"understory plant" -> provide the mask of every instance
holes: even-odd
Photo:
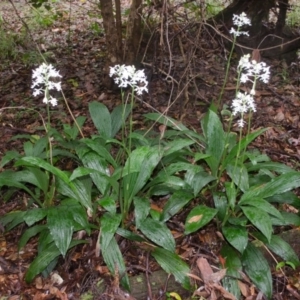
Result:
[[[290,246],[280,236],[273,234],[276,226],[300,226],[299,215],[282,210],[285,203],[299,209],[299,199],[292,191],[300,186],[300,173],[283,164],[272,162],[268,156],[248,146],[267,129],[251,131],[251,120],[256,111],[255,94],[258,82],[268,83],[270,74],[269,67],[264,63],[251,60],[249,54],[241,58],[237,67],[237,85],[236,94],[231,106],[219,114],[218,107],[212,105],[201,122],[201,133],[192,130],[172,118],[156,113],[145,114],[145,120],[162,124],[166,129],[163,134],[149,129],[135,129],[133,111],[135,104],[135,96],[147,91],[147,80],[143,70],[137,70],[132,66],[117,65],[111,68],[110,74],[122,91],[122,103],[110,112],[104,104],[96,102],[89,103],[89,112],[97,133],[86,138],[81,131],[85,118],[81,117],[74,119],[74,125],[65,124],[60,129],[52,126],[50,108],[55,108],[60,101],[51,96],[51,90],[61,91],[60,75],[52,65],[43,64],[33,72],[33,81],[34,96],[43,95],[43,102],[47,107],[47,121],[44,126],[45,134],[40,136],[17,136],[26,139],[23,151],[8,151],[2,159],[0,167],[5,169],[0,175],[0,186],[4,201],[26,195],[25,209],[8,213],[0,219],[7,232],[23,222],[27,226],[18,244],[20,250],[33,237],[38,236],[38,253],[26,273],[25,279],[30,283],[39,272],[47,275],[52,271],[61,255],[65,257],[69,249],[84,241],[76,238],[76,233],[83,230],[89,235],[93,229],[100,231],[97,246],[111,273],[121,278],[121,283],[126,289],[130,289],[124,258],[117,241],[119,237],[130,240],[137,247],[141,246],[148,251],[165,271],[172,274],[185,288],[190,289],[189,266],[176,252],[176,239],[168,224],[181,213],[186,210],[183,235],[191,235],[214,221],[224,240],[220,255],[225,259],[223,267],[227,269],[223,282],[224,287],[237,299],[241,298],[240,283],[244,271],[263,294],[270,299],[272,295],[271,269],[261,250],[264,248],[280,257],[284,262],[278,266],[288,265],[295,267],[299,265],[298,257]],[[243,13],[233,18],[239,29],[230,31],[236,36],[241,35],[240,27],[251,23]],[[154,198],[166,200],[161,210],[155,208],[150,201]],[[242,83],[250,92],[244,93],[239,90]],[[228,117],[226,123],[219,115]],[[65,166],[72,162],[72,169]]]

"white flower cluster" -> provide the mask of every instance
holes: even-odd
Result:
[[[257,62],[254,60],[250,61],[250,54],[241,57],[238,66],[238,72],[241,74],[240,78],[240,82],[245,83],[249,81],[253,83],[253,86],[249,94],[247,93],[238,92],[235,99],[233,99],[232,106],[233,111],[231,112],[234,116],[240,113],[241,118],[238,122],[238,127],[243,127],[245,122],[243,118],[245,113],[250,112],[255,112],[256,108],[254,99],[255,91],[255,85],[257,80],[260,80],[265,83],[268,83],[270,76],[270,68],[263,62]]]
[[[122,88],[126,88],[127,86],[131,86],[138,95],[141,95],[144,91],[148,92],[148,82],[145,75],[144,70],[136,70],[135,66],[117,65],[113,66],[115,67],[110,67],[110,72],[109,76],[114,78],[114,80],[117,85]]]
[[[257,62],[254,60],[250,60],[250,54],[247,54],[242,57],[239,62],[238,68],[240,68],[240,70],[245,70],[246,72],[241,74],[241,82],[244,83],[248,81],[252,81],[253,82],[250,78],[258,79],[265,83],[269,83],[270,73],[270,67],[267,66],[266,63],[262,62]]]
[[[249,36],[249,33],[245,31],[240,31],[240,27],[244,26],[245,25],[251,26],[251,21],[243,11],[240,15],[233,15],[233,24],[237,26],[238,28],[237,30],[232,27],[229,33],[234,35],[236,37],[243,35],[245,35]]]
[[[48,96],[48,91],[56,89],[58,91],[62,90],[61,89],[61,82],[55,82],[50,80],[50,78],[52,78],[63,77],[55,69],[51,64],[47,65],[46,63],[42,63],[39,67],[34,70],[33,71],[33,76],[32,74],[33,82],[31,88],[33,88],[33,95],[36,96],[40,95],[40,94],[44,93],[44,97],[43,102],[47,104],[48,102],[54,106],[58,105],[57,104],[57,99],[51,96],[52,95]]]

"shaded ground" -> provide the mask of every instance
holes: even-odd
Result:
[[[154,36],[149,47],[143,45],[144,56],[143,64],[149,79],[149,94],[142,99],[138,99],[135,111],[135,124],[136,128],[144,126],[142,117],[142,113],[154,111],[165,112],[199,131],[199,121],[212,101],[218,98],[224,76],[228,52],[224,53],[217,35],[202,28],[197,28],[191,23],[182,28],[176,23],[169,28],[168,39],[159,47],[159,36]],[[89,102],[97,100],[112,108],[120,101],[119,90],[107,91],[101,84],[102,63],[106,52],[103,34],[97,31],[95,15],[89,19],[85,18],[88,12],[95,12],[95,7],[88,3],[74,1],[60,7],[61,17],[50,26],[38,33],[34,33],[35,38],[42,37],[44,41],[39,44],[50,62],[54,64],[63,76],[63,89],[75,116],[84,115],[88,116],[87,107]],[[58,276],[45,279],[39,276],[31,285],[26,285],[22,279],[29,264],[36,254],[36,240],[32,239],[28,245],[18,253],[17,244],[24,228],[19,227],[13,231],[0,236],[0,296],[10,296],[10,299],[79,299],[79,295],[90,289],[94,290],[95,299],[101,299],[102,293],[96,285],[96,279],[101,278],[111,286],[116,284],[110,277],[102,258],[94,256],[98,232],[86,238],[90,243],[77,247],[68,254],[66,260],[61,260],[57,269]],[[269,127],[267,131],[252,144],[274,160],[285,163],[299,170],[300,146],[300,62],[295,61],[291,66],[279,61],[266,61],[271,67],[272,76],[270,85],[259,85],[256,99],[258,108],[254,116],[252,126],[253,130],[264,127]],[[33,98],[30,87],[33,65],[28,66],[16,59],[2,65],[0,77],[0,108],[21,106],[35,109],[46,116],[45,109],[42,99]],[[196,261],[200,253],[213,265],[219,262],[218,251],[221,241],[216,233],[213,225],[187,239],[182,237],[183,228],[181,224],[187,211],[183,211],[171,225],[178,234],[176,240],[178,247],[178,253],[188,261],[192,268],[197,269]],[[0,138],[0,157],[8,150],[21,149],[22,141],[12,139],[15,135],[24,133],[39,134],[42,123],[35,112],[18,109],[2,110]],[[147,270],[153,272],[159,268],[147,255],[147,251],[139,248],[125,240],[120,240],[120,247],[125,257],[129,274],[134,275]],[[286,290],[287,282],[295,279],[296,274],[286,278],[274,271],[274,299],[297,299]],[[235,67],[239,57],[234,57],[229,79],[225,89],[223,104],[229,106],[235,94]],[[52,122],[60,126],[64,123],[72,123],[62,103],[52,111]],[[21,196],[5,204],[0,199],[0,215],[12,210],[25,208],[26,201]],[[21,53],[34,49],[32,43],[27,41],[18,46]],[[3,8],[4,18],[9,21],[13,13],[9,5]],[[93,133],[93,128],[88,121],[84,128],[84,133],[88,136]],[[15,23],[11,22],[12,30],[20,30],[20,24],[17,19]],[[178,11],[177,20],[184,17],[184,11]],[[70,6],[74,14],[70,20],[68,13]],[[119,294],[115,299],[125,300],[125,295]],[[59,277],[63,278],[63,283],[58,283]],[[107,291],[107,299],[113,292]],[[153,295],[153,299],[159,299],[159,295]],[[162,281],[161,290],[166,285]],[[297,286],[293,281],[293,286],[297,291]],[[162,201],[157,206],[163,207]]]

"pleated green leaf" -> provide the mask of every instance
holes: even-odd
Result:
[[[264,295],[269,299],[271,299],[272,293],[272,278],[270,268],[267,261],[260,250],[251,243],[249,243],[247,247],[242,256],[242,263],[247,274],[251,280]]]
[[[139,228],[144,235],[153,242],[167,250],[174,252],[175,250],[175,241],[172,234],[168,228],[164,223],[158,221],[151,218],[147,218],[142,222],[141,221],[140,226]]]
[[[112,125],[111,116],[109,111],[105,105],[99,102],[94,102],[89,103],[89,111],[94,124],[98,131],[99,135],[104,137],[105,138],[112,138]]]
[[[186,235],[192,233],[196,231],[207,224],[208,223],[214,218],[218,211],[215,209],[207,207],[208,206],[199,205],[191,210],[191,211],[188,215],[185,224],[185,233]]]
[[[102,249],[102,255],[105,262],[110,271],[112,275],[118,275],[121,280],[121,284],[125,289],[129,291],[130,290],[130,286],[128,276],[126,272],[126,268],[124,262],[122,254],[116,241],[114,237],[110,240],[110,241],[106,248],[107,249]],[[118,272],[118,274],[115,273]]]
[[[56,207],[48,210],[47,215],[47,224],[55,244],[59,250],[61,255],[65,256],[71,242],[74,228],[72,214],[65,208],[60,207]]]
[[[254,207],[242,206],[240,206],[240,207],[245,215],[253,225],[261,231],[267,239],[269,241],[270,241],[272,233],[272,224],[270,216],[265,212]]]
[[[237,226],[226,226],[222,228],[222,232],[227,241],[236,249],[241,253],[244,251],[248,243],[248,233],[246,228],[245,227]]]
[[[181,260],[179,256],[172,252],[168,251],[168,250],[157,247],[151,253],[151,254],[156,260],[162,268],[164,270],[168,273],[172,274],[175,278],[184,288],[188,289],[190,288],[190,284],[189,279],[187,275],[190,271],[188,265],[182,260]]]

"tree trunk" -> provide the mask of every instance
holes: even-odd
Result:
[[[139,50],[141,38],[141,22],[142,4],[142,0],[132,0],[128,21],[126,35],[127,35],[126,39],[126,43],[124,49],[124,61],[128,64],[132,64],[136,63],[137,59],[137,55]]]
[[[120,19],[115,20],[113,8],[112,0],[100,0],[100,6],[104,29],[106,36],[107,56],[106,63],[103,70],[103,83],[107,88],[111,88],[112,84],[113,84],[112,79],[108,76],[109,72],[109,67],[114,65],[120,63],[122,58],[122,43],[120,30]],[[119,18],[121,17],[119,14]]]
[[[253,37],[260,34],[262,30],[263,21],[268,21],[269,12],[271,8],[275,7],[275,0],[234,0],[232,4],[231,4],[213,18],[213,20],[219,24],[224,24],[229,30],[232,26],[232,20],[233,14],[239,15],[244,11],[251,20],[252,25],[249,29],[249,34]]]
[[[109,67],[118,64],[132,64],[136,62],[137,55],[139,48],[141,36],[141,22],[142,4],[143,0],[132,0],[129,17],[128,16],[127,28],[124,47],[123,44],[121,10],[121,4],[120,0],[115,0],[115,12],[114,14],[113,0],[99,0],[99,4],[103,20],[103,24],[106,37],[107,55],[106,63],[103,72],[103,83],[107,88],[111,88],[113,82],[109,76]]]
[[[284,59],[288,62],[291,62],[295,59],[297,50],[300,46],[300,41],[299,34],[295,33],[286,26],[285,22],[287,11],[289,4],[288,0],[236,0],[210,20],[211,24],[218,24],[223,25],[223,29],[228,32],[233,25],[232,18],[234,14],[239,15],[244,11],[250,19],[252,25],[241,29],[249,32],[249,36],[242,36],[237,38],[238,44],[251,48],[259,50],[262,56],[272,58]],[[275,27],[268,25],[270,10],[275,8],[279,8],[279,11],[277,15],[277,20]],[[236,50],[241,53],[250,52],[242,47],[236,45]],[[231,43],[227,48],[231,49]]]

